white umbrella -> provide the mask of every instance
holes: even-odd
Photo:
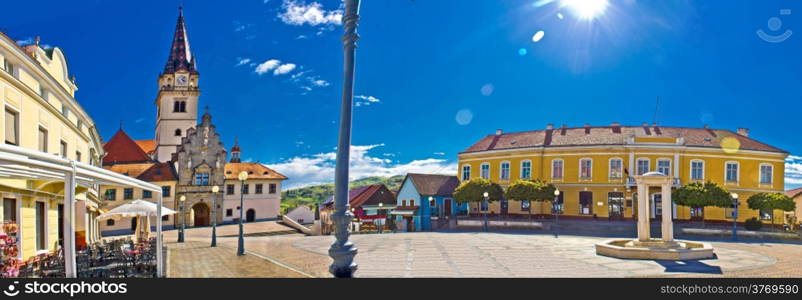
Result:
[[[102,219],[117,216],[126,217],[149,216],[156,216],[158,205],[152,202],[141,200],[133,200],[132,202],[120,205],[95,218],[98,219]],[[162,206],[162,211],[161,216],[176,214],[176,211]]]

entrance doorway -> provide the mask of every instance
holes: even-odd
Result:
[[[255,210],[253,209],[248,209],[246,212],[246,218],[245,222],[254,222],[255,220]]]
[[[500,214],[503,215],[507,215],[508,213],[508,206],[509,204],[508,200],[504,199],[503,198],[500,202]]]
[[[451,204],[452,200],[450,199],[445,199],[444,202],[444,215],[447,216],[451,216],[451,210],[452,212]]]
[[[208,206],[204,203],[197,203],[192,206],[193,220],[194,221],[193,226],[197,227],[200,226],[206,226],[210,225],[210,210]]]
[[[624,217],[624,192],[609,192],[608,195],[608,203],[609,207],[608,211],[609,219],[614,220],[622,220]]]

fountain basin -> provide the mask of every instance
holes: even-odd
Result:
[[[647,241],[643,241],[628,239],[614,239],[602,242],[595,245],[597,255],[629,259],[666,260],[691,260],[711,258],[715,256],[712,246],[708,243],[684,241],[674,240],[676,241],[667,242],[657,239],[652,239]]]

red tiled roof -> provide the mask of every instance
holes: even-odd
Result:
[[[237,180],[240,172],[244,171],[248,172],[248,179],[272,179],[285,180],[289,178],[259,163],[247,162],[243,163],[225,163],[225,173],[226,179],[232,179]]]
[[[138,177],[154,165],[154,163],[130,163],[128,164],[122,164],[108,165],[104,166],[105,169],[134,178]]]
[[[700,128],[644,126],[599,126],[595,127],[559,128],[509,133],[497,135],[489,135],[483,138],[462,152],[463,153],[535,147],[589,146],[596,145],[625,145],[629,137],[654,137],[683,138],[685,146],[721,148],[721,141],[726,138],[735,138],[741,144],[739,149],[786,153],[786,151],[780,149],[728,130]]]
[[[353,209],[367,204],[370,205],[377,205],[380,203],[389,204],[387,205],[395,204],[395,195],[383,184],[373,184],[375,185],[364,186],[349,190],[349,204]],[[333,196],[327,199],[323,204],[323,206],[331,206],[333,203]]]
[[[142,149],[136,142],[134,142],[121,128],[114,136],[103,145],[106,155],[103,159],[103,164],[108,165],[124,163],[143,163],[153,161]]]
[[[149,168],[139,175],[137,178],[138,179],[149,182],[160,181],[170,181],[177,180],[178,176],[176,171],[173,166],[169,161],[164,163],[155,163]]]
[[[409,173],[407,175],[412,181],[418,193],[425,196],[451,196],[460,183],[459,179],[455,176],[448,175],[426,174]]]
[[[156,141],[154,140],[136,140],[135,142],[145,153],[150,154],[154,153],[156,149]]]
[[[785,195],[791,198],[793,198],[801,194],[802,194],[802,188],[795,188],[797,189],[792,189],[785,192]]]

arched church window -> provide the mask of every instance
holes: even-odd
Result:
[[[176,129],[175,132],[175,136],[181,136],[182,134],[182,133],[181,129]]]

